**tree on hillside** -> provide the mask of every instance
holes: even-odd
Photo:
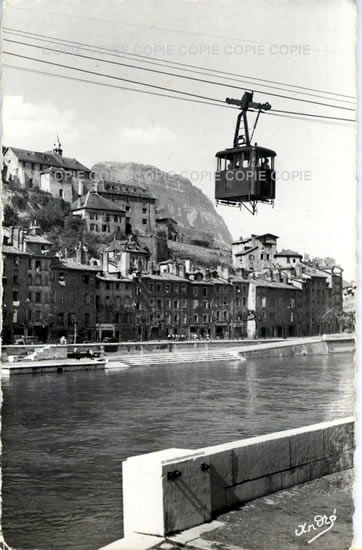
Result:
[[[7,204],[4,208],[4,216],[3,223],[5,227],[15,226],[18,225],[19,221],[19,216],[15,209],[11,207],[11,206]]]

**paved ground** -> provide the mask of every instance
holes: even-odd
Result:
[[[167,550],[183,546],[192,549],[215,550],[298,550],[305,548],[320,550],[347,550],[351,547],[353,532],[352,524],[353,504],[352,494],[353,470],[347,470],[286,490],[255,500],[237,509],[219,516],[216,522],[207,525],[213,530],[202,532],[202,526],[187,531],[158,544],[156,548]],[[335,515],[335,521],[330,522],[329,517]],[[331,522],[334,526],[324,533],[320,534],[331,526]]]

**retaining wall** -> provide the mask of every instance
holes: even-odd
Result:
[[[346,335],[332,335],[302,338],[287,340],[274,339],[252,340],[224,340],[202,341],[163,341],[133,342],[81,344],[64,346],[52,345],[50,349],[55,350],[64,349],[84,348],[89,349],[103,347],[106,355],[137,355],[141,354],[192,351],[206,351],[215,349],[240,347],[241,354],[246,356],[263,357],[270,357],[294,355],[302,355],[321,354],[354,351],[355,342],[353,333]],[[42,345],[18,346],[2,346],[2,361],[6,362],[9,356],[21,355],[42,348]],[[246,349],[252,347],[254,349]]]
[[[354,432],[354,418],[343,419],[285,431],[192,451],[188,449],[171,449],[129,458],[123,464],[123,486],[124,532],[126,538],[134,533],[162,536],[210,521],[218,513],[259,497],[342,470],[351,468],[353,464]]]

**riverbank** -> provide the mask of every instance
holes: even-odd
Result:
[[[297,550],[308,545],[308,541],[317,536],[320,540],[316,543],[320,550],[348,550],[351,546],[353,535],[352,517],[353,513],[353,470],[346,470],[295,487],[291,489],[280,491],[270,496],[259,498],[235,510],[222,514],[215,520],[208,524],[189,529],[178,534],[161,539],[157,537],[137,535],[126,543],[121,540],[104,547],[100,550],[145,550],[149,548],[167,550],[186,548],[190,550]],[[314,517],[319,516],[316,524]],[[325,524],[326,519],[330,524]]]
[[[178,344],[170,344],[164,349],[159,342],[154,348],[149,343],[145,348],[143,344],[138,344],[137,352],[134,347],[129,348],[128,353],[119,353],[119,344],[102,351],[102,359],[81,359],[75,361],[67,358],[68,349],[64,346],[56,347],[46,346],[33,352],[31,360],[26,357],[22,359],[20,355],[9,355],[9,349],[6,350],[8,361],[3,363],[3,373],[8,376],[18,374],[32,374],[48,372],[54,372],[58,373],[79,370],[114,370],[133,367],[161,364],[195,363],[213,361],[244,361],[250,358],[266,358],[321,355],[350,352],[355,351],[355,341],[353,335],[326,335],[313,337],[286,340],[242,342],[226,341],[222,345],[220,341],[200,342],[186,342]],[[79,348],[85,351],[95,346],[82,344]],[[35,360],[43,355],[43,360]]]

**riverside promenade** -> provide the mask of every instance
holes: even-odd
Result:
[[[313,548],[313,541],[310,546],[309,541],[318,535],[319,540],[314,545],[320,550],[349,550],[352,544],[353,532],[352,518],[353,512],[353,469],[349,469],[263,497],[218,516],[217,519],[179,533],[161,538],[148,535],[137,535],[109,544],[100,550],[143,550],[154,549],[169,550],[183,548],[194,550],[299,550],[303,548]]]
[[[325,355],[331,353],[353,352],[355,348],[354,334],[338,334],[309,337],[277,340],[258,340],[250,341],[244,340],[167,342],[117,343],[102,345],[103,350],[101,359],[88,359],[75,360],[67,359],[67,346],[47,345],[34,350],[31,358],[19,356],[27,346],[5,346],[2,351],[3,367],[3,374],[7,375],[26,374],[32,374],[50,372],[58,373],[79,370],[101,370],[125,368],[140,366],[150,366],[154,364],[163,364],[196,363],[204,361],[239,360],[245,360],[250,357],[279,357],[315,355]],[[68,346],[69,349],[76,348],[80,350],[96,350],[100,349],[100,344],[80,344]]]
[[[166,549],[181,547],[204,550],[294,550],[308,546],[320,537],[317,547],[321,550],[349,550],[352,542],[352,476],[354,441],[354,419],[351,417],[196,450],[182,449],[170,449],[129,458],[123,464],[124,538],[105,546],[100,550],[146,550],[150,548]]]

